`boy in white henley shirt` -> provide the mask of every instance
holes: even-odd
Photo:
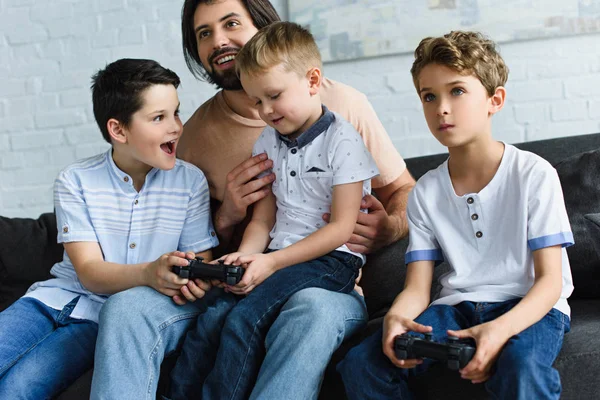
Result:
[[[407,380],[424,372],[436,361],[431,359],[398,360],[394,352],[394,340],[400,334],[411,332],[416,335],[431,333],[434,341],[445,341],[448,336],[474,339],[477,348],[472,360],[460,371],[461,378],[484,384],[487,391],[498,399],[559,399],[561,388],[559,375],[552,365],[562,345],[563,336],[570,328],[568,298],[574,289],[565,247],[574,244],[558,176],[553,167],[540,157],[491,138],[491,117],[503,108],[508,69],[491,40],[472,32],[452,32],[442,37],[423,39],[417,48],[411,73],[431,132],[449,150],[449,158],[438,168],[427,173],[419,180],[410,196],[407,211],[410,241],[405,258],[407,269],[405,288],[397,297],[384,320],[383,328],[351,350],[339,366],[349,399],[412,399]],[[445,259],[452,269],[440,279],[442,289],[438,298],[430,304],[430,292],[434,266]]]

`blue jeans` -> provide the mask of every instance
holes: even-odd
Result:
[[[147,287],[138,287],[111,296],[104,305],[101,312],[91,399],[155,399],[161,363],[164,357],[178,348],[183,340],[185,334],[195,323],[201,309],[194,305],[177,306],[171,299]],[[369,317],[363,297],[354,292],[350,295],[328,291],[323,289],[310,288],[299,291],[287,301],[267,335],[265,343],[267,353],[251,396],[267,400],[280,398],[285,389],[289,391],[288,399],[316,399],[323,374],[332,354],[344,339],[348,338],[364,327]],[[304,379],[297,379],[296,371],[303,374]],[[197,365],[202,365],[204,360],[197,360]]]
[[[558,399],[561,392],[560,376],[552,366],[561,348],[564,335],[571,328],[568,316],[553,308],[545,317],[519,334],[514,336],[506,343],[495,364],[495,372],[485,384],[485,389],[496,399]],[[412,369],[396,368],[382,352],[382,329],[350,351],[337,367],[342,377],[349,399],[412,399],[414,395],[408,390],[407,380],[423,373],[436,361],[429,359],[424,359],[422,364]],[[455,306],[437,305],[429,307],[414,321],[433,327],[433,336],[436,341],[446,339],[446,329],[458,330],[464,329],[496,319],[514,307],[521,299],[495,303],[483,303],[463,302]]]
[[[267,334],[283,306],[294,293],[306,288],[318,288],[350,294],[354,286],[354,282],[362,263],[360,259],[348,253],[335,251],[317,259],[288,267],[276,272],[244,298],[223,292],[207,300],[208,311],[199,317],[195,329],[189,333],[185,340],[182,353],[172,373],[172,390],[170,396],[174,399],[185,399],[201,397],[207,399],[247,399],[257,378],[265,352],[265,342]],[[225,378],[229,384],[222,384]]]
[[[55,310],[32,298],[25,297],[18,300],[0,314],[0,399],[42,399],[51,398],[72,384],[75,380],[92,367],[98,325],[90,320],[70,318],[70,315],[80,297],[75,298],[61,310]]]

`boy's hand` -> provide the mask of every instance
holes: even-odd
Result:
[[[237,261],[239,257],[246,255],[246,253],[244,253],[237,251],[239,252],[234,252],[223,256],[218,260],[223,260],[223,261],[225,265],[229,265],[233,264]],[[218,261],[214,261],[211,263],[215,264],[219,261],[217,260]]]
[[[158,259],[148,265],[148,267],[145,271],[146,274],[145,279],[146,285],[151,287],[161,293],[171,297],[179,293],[180,288],[188,283],[188,279],[184,279],[172,272],[172,266],[187,266],[186,254],[180,251],[174,251],[172,252],[161,255]]]
[[[180,288],[180,293],[177,294],[171,297],[175,303],[179,305],[183,305],[188,302],[193,302],[201,298],[205,295],[207,291],[211,289],[212,285],[208,282],[200,279],[196,279],[194,280],[188,280],[187,284]],[[191,260],[195,259],[195,254],[192,252],[186,252],[185,255],[186,259]]]
[[[216,260],[211,261],[210,264],[218,264],[218,261],[223,260],[224,264],[226,265],[230,265],[234,264],[239,257],[240,256],[244,255],[247,253],[237,252],[232,252],[234,253],[227,254]],[[213,287],[225,288],[228,287],[226,283],[216,279],[214,279],[210,281],[210,282]]]
[[[503,329],[498,326],[494,320],[486,323],[474,326],[468,329],[456,331],[448,330],[448,335],[455,336],[459,338],[472,338],[476,341],[477,349],[472,359],[460,372],[463,379],[471,380],[472,383],[482,383],[489,379],[492,374],[492,368],[502,349],[506,343],[510,338]]]
[[[239,283],[233,286],[227,285],[227,290],[237,295],[246,295],[251,292],[254,288],[260,284],[277,270],[275,260],[268,254],[258,253],[256,254],[244,255],[239,257],[234,264],[242,266],[246,269],[242,279]]]
[[[388,357],[393,364],[401,368],[412,368],[422,363],[422,359],[402,360],[397,359],[394,350],[394,341],[397,336],[411,331],[421,333],[432,332],[432,327],[423,325],[415,322],[407,318],[388,313],[384,319],[383,328],[382,345],[384,354]]]

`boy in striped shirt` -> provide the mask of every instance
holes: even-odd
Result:
[[[182,132],[177,91],[180,80],[175,73],[150,60],[122,59],[108,65],[93,76],[92,91],[94,114],[104,138],[112,147],[106,152],[77,162],[62,170],[55,182],[54,196],[58,230],[58,241],[64,244],[65,251],[62,261],[52,267],[53,279],[33,284],[24,296],[0,314],[0,398],[52,398],[92,367],[100,309],[108,296],[133,287],[143,290],[155,290],[174,299],[172,307],[179,307],[190,292],[199,299],[211,285],[197,279],[194,283],[171,273],[172,265],[186,266],[187,260],[198,255],[210,260],[211,250],[218,242],[210,217],[209,192],[205,176],[198,168],[175,157],[177,144]],[[191,314],[201,312],[193,303],[185,304]]]

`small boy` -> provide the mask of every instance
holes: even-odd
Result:
[[[95,117],[104,139],[113,146],[105,153],[79,161],[65,168],[56,179],[54,193],[59,242],[64,244],[65,251],[62,261],[54,265],[51,271],[53,279],[33,284],[25,295],[0,314],[0,398],[52,398],[92,367],[98,324],[98,314],[108,295],[136,286],[149,286],[166,295],[180,300],[183,296],[181,288],[190,282],[170,272],[173,265],[187,265],[186,257],[193,258],[196,253],[206,258],[212,257],[210,249],[218,244],[210,217],[208,188],[204,175],[198,168],[175,158],[177,144],[182,132],[177,91],[180,80],[175,73],[150,60],[121,59],[108,65],[92,77],[93,107]],[[198,282],[197,293],[211,286]]]
[[[550,164],[538,156],[491,138],[491,117],[503,108],[508,70],[492,42],[478,33],[452,32],[442,37],[423,39],[417,48],[411,72],[429,128],[438,141],[448,148],[449,158],[436,169],[424,174],[410,195],[407,211],[409,224],[409,246],[405,257],[407,268],[405,288],[397,297],[384,320],[383,328],[351,350],[338,366],[350,399],[413,398],[406,380],[427,370],[434,360],[400,360],[396,358],[393,347],[395,337],[406,332],[433,333],[433,341],[444,341],[449,336],[475,339],[477,349],[473,358],[460,372],[461,377],[475,383],[485,383],[485,389],[497,399],[557,399],[561,391],[559,375],[552,365],[562,345],[563,337],[570,327],[568,298],[573,288],[565,247],[574,244],[557,173]],[[440,278],[442,288],[439,298],[428,306],[434,265],[446,259],[452,270]]]
[[[238,251],[221,258],[226,264],[241,265],[246,269],[242,279],[236,286],[225,286],[228,293],[215,297],[214,305],[207,301],[208,311],[199,317],[195,331],[189,333],[183,346],[183,352],[172,374],[173,381],[172,398],[194,398],[201,391],[204,399],[247,399],[261,364],[266,334],[282,306],[292,294],[304,288],[315,287],[346,293],[353,290],[356,277],[365,260],[365,256],[351,251],[345,244],[351,236],[357,219],[362,197],[370,192],[370,179],[378,174],[377,167],[359,135],[351,124],[322,105],[319,94],[322,77],[320,52],[311,34],[297,24],[283,22],[272,24],[260,30],[236,56],[236,67],[244,90],[255,103],[261,118],[268,124],[254,146],[253,155],[265,152],[272,161],[276,179],[268,196],[256,204]],[[325,224],[320,216],[331,209],[331,221]]]

